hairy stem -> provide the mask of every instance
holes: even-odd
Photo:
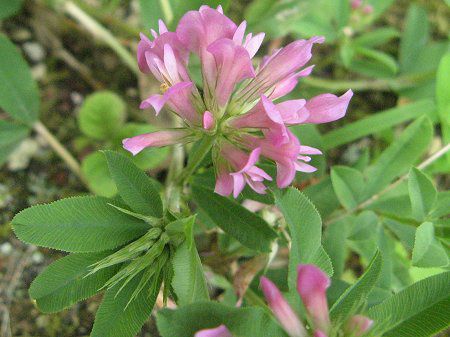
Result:
[[[81,171],[81,168],[79,163],[63,145],[59,141],[39,120],[33,125],[33,129],[39,134],[58,155],[66,164],[69,169],[87,186],[87,183]]]
[[[347,216],[361,210],[370,205],[379,199],[383,195],[388,192],[392,190],[408,178],[408,174],[405,174],[384,189],[374,195],[365,201],[359,204],[354,208],[350,210],[346,211],[338,216],[332,218],[325,222],[325,225],[328,225],[334,222],[341,220]],[[450,143],[436,152],[417,166],[419,169],[423,169],[427,167],[450,151]]]
[[[204,136],[198,146],[193,148],[190,154],[189,160],[187,165],[177,179],[177,184],[183,184],[193,173],[201,163],[205,157],[209,152],[214,144],[215,138],[214,136]]]
[[[78,22],[86,29],[96,38],[100,40],[110,47],[122,60],[134,74],[138,75],[139,71],[134,57],[130,53],[109,31],[90,16],[74,3],[71,1],[66,1],[62,6],[63,11],[67,14],[73,18]]]
[[[170,164],[167,178],[166,183],[166,192],[165,190],[167,204],[170,211],[177,213],[179,213],[181,209],[181,192],[182,186],[177,183],[177,178],[180,174],[183,168],[184,160],[184,152],[182,144],[178,144],[173,147],[172,159]]]

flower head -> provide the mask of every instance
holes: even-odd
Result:
[[[137,59],[140,70],[145,73],[152,73],[161,84],[161,93],[151,95],[140,104],[142,109],[153,108],[158,115],[163,108],[180,117],[184,124],[181,129],[162,131],[152,134],[138,136],[124,141],[124,147],[134,154],[149,146],[162,146],[199,140],[204,136],[213,137],[212,147],[213,161],[217,178],[215,191],[220,194],[238,196],[247,184],[256,192],[263,194],[266,190],[265,182],[273,179],[258,165],[261,160],[272,162],[277,166],[276,182],[279,188],[287,187],[294,180],[296,172],[312,172],[316,169],[308,163],[313,155],[321,154],[320,150],[303,145],[290,130],[288,126],[307,123],[324,123],[334,121],[344,116],[352,94],[351,89],[340,97],[330,94],[319,95],[308,100],[302,99],[274,102],[292,91],[300,78],[310,74],[314,66],[306,66],[312,56],[313,45],[324,42],[323,37],[295,41],[263,58],[255,69],[253,59],[263,42],[264,33],[254,34],[246,32],[247,25],[245,21],[238,25],[224,15],[221,7],[214,9],[204,5],[197,11],[189,11],[183,16],[174,32],[170,32],[161,20],[158,32],[151,30],[152,39],[142,34],[138,47]],[[192,80],[188,70],[189,57],[194,54],[201,60],[202,86],[198,88]]]
[[[305,307],[307,315],[312,331],[314,337],[328,337],[332,329],[332,324],[329,317],[329,310],[326,295],[326,291],[330,284],[330,279],[322,270],[313,265],[302,264],[297,267],[298,274],[297,289],[299,294]],[[289,336],[294,337],[299,337],[308,336],[307,331],[302,323],[276,286],[269,280],[265,277],[261,277],[261,287],[269,305],[273,313]],[[346,322],[342,330],[344,336],[352,336],[359,337],[364,335],[373,325],[373,321],[362,315],[355,315]]]

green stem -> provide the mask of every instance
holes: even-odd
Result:
[[[74,3],[71,1],[66,1],[62,6],[63,11],[77,21],[94,36],[109,46],[112,50],[116,52],[117,54],[133,73],[137,75],[139,74],[139,70],[136,63],[135,58],[131,54],[109,31],[90,16]]]
[[[37,134],[39,134],[55,152],[66,164],[69,169],[82,181],[85,186],[88,186],[87,182],[84,177],[82,173],[81,168],[79,163],[72,155],[59,141],[46,127],[46,126],[39,121],[33,125],[33,128]]]
[[[182,186],[176,182],[177,177],[179,176],[182,170],[184,162],[184,151],[182,145],[178,144],[173,147],[172,159],[169,167],[168,174],[166,181],[166,190],[165,192],[166,196],[166,200],[169,210],[175,213],[179,213],[181,209],[181,190]]]
[[[180,175],[176,180],[179,185],[183,184],[192,174],[197,168],[211,149],[213,145],[215,140],[215,136],[209,136],[205,135],[198,146],[193,148],[190,154],[188,164]]]
[[[431,79],[435,76],[435,71],[430,71],[428,72],[400,76],[396,78],[382,79],[368,80],[346,81],[339,81],[331,79],[325,79],[309,76],[302,79],[303,83],[313,87],[317,87],[334,91],[340,91],[350,89],[357,91],[373,90],[377,90],[381,91],[386,90],[398,90],[413,87],[420,83],[424,82]]]

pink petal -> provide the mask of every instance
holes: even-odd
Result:
[[[262,95],[261,96],[261,101],[263,105],[268,117],[274,122],[278,124],[284,124],[283,118],[278,110],[271,100],[269,100],[266,96]]]
[[[362,0],[352,0],[351,3],[351,7],[352,9],[356,9],[360,7],[362,4]]]
[[[191,97],[193,84],[192,82],[179,82],[171,87],[162,95],[152,95],[141,103],[140,108],[145,109],[151,106],[155,109],[157,116],[165,104],[166,104],[178,115],[186,122],[191,125],[202,125],[201,116],[196,111],[191,101]]]
[[[141,103],[140,108],[145,109],[151,106],[155,109],[157,116],[161,110],[166,103],[173,97],[179,94],[179,92],[184,90],[193,86],[193,82],[180,82],[171,87],[162,95],[153,95],[148,98]]]
[[[319,330],[317,330],[316,332],[315,330],[314,337],[328,337],[325,333]]]
[[[201,56],[202,50],[215,41],[222,38],[232,39],[237,28],[236,24],[222,13],[220,11],[212,9],[207,6],[202,6],[199,11],[189,11],[180,20],[176,30],[176,33],[178,37],[187,48]]]
[[[317,168],[314,167],[308,164],[301,162],[294,162],[296,171],[304,172],[309,173],[311,173],[317,171]]]
[[[319,268],[314,265],[298,265],[298,274],[297,289],[300,295],[308,313],[314,325],[314,329],[319,329],[326,332],[330,326],[330,321],[328,311],[328,307],[326,295],[326,291],[330,284],[330,280],[326,274]]]
[[[162,35],[164,33],[168,32],[167,26],[165,24],[160,18],[158,21],[159,28],[158,26],[159,30],[159,34]]]
[[[254,213],[255,213],[265,208],[267,205],[260,202],[248,199],[246,199],[242,204],[243,207]]]
[[[210,329],[206,329],[199,331],[195,334],[195,337],[232,337],[231,333],[229,331],[226,327],[225,325],[221,325],[216,328]]]
[[[270,94],[270,98],[275,100],[276,99],[284,96],[290,93],[297,86],[299,78],[308,76],[311,74],[313,67],[314,69],[314,64],[304,69],[297,73],[295,73],[280,81],[275,85],[274,91]]]
[[[264,65],[261,70],[257,75],[256,80],[265,81],[270,84],[270,87],[280,81],[290,76],[309,61],[312,56],[311,50],[314,43],[319,43],[323,42],[323,37],[314,37],[308,40],[302,40],[294,41],[271,56]]]
[[[233,178],[233,197],[236,198],[237,198],[244,188],[245,186],[245,182],[244,175],[241,173],[231,173],[231,174]]]
[[[348,105],[353,94],[352,90],[348,90],[346,93],[339,97],[332,94],[324,94],[316,96],[311,99],[306,103],[306,107],[310,113],[309,117],[304,123],[324,123],[334,121],[341,118],[345,115]]]
[[[246,179],[247,184],[249,185],[252,190],[259,194],[266,194],[266,192],[265,192],[267,188],[263,183],[258,181],[254,181],[250,179]]]
[[[138,65],[140,70],[145,73],[149,73],[150,71],[146,60],[145,53],[150,50],[151,50],[152,46],[152,42],[150,40],[145,34],[141,33],[140,34],[140,41],[137,48],[137,55]]]
[[[231,194],[233,190],[233,178],[224,163],[217,163],[216,165],[217,169],[216,180],[215,188],[214,192],[219,194],[223,196],[227,196]]]
[[[365,333],[371,328],[374,322],[374,321],[365,316],[361,315],[356,315],[352,317],[351,317],[349,321],[347,323],[345,329],[345,331],[353,336],[358,337],[362,336]]]
[[[265,35],[264,33],[260,33],[256,35],[247,42],[246,42],[244,46],[247,50],[250,56],[250,58],[253,58],[259,49],[264,39]]]
[[[235,32],[233,37],[233,41],[237,44],[240,45],[242,44],[247,24],[245,20],[238,26],[238,27]]]
[[[254,181],[262,181],[265,179],[271,181],[272,181],[272,177],[268,175],[265,171],[255,166],[252,166],[246,173],[252,177]],[[261,179],[256,179],[255,176],[259,176],[260,178]]]
[[[180,142],[191,133],[186,130],[165,130],[141,135],[130,138],[125,139],[122,141],[124,149],[130,152],[134,155],[138,154],[140,152],[144,149],[148,147],[160,147],[175,144]]]
[[[296,170],[294,163],[291,161],[287,161],[283,162],[277,162],[277,176],[276,180],[277,182],[277,186],[280,188],[284,188],[290,185],[294,179],[295,178]]]
[[[173,83],[180,82],[180,81],[177,62],[174,52],[172,48],[169,44],[165,44],[167,45],[164,45],[164,64],[167,71]]]
[[[323,153],[320,150],[312,147],[301,145],[300,149],[300,153],[302,154],[315,155],[320,155]]]
[[[265,277],[263,275],[260,280],[260,283],[262,290],[270,308],[286,332],[292,337],[306,337],[307,333],[303,325],[299,319],[296,314],[287,302],[283,297],[281,293],[278,289],[275,284]]]
[[[172,32],[166,32],[159,36],[155,32],[154,35],[155,39],[152,43],[142,32],[140,35],[141,39],[138,45],[138,49],[137,53],[138,63],[139,67],[142,72],[146,73],[150,72],[145,55],[148,53],[161,60],[164,59],[164,46],[168,44],[170,45],[178,61],[186,66],[189,56],[188,50],[184,46],[179,40],[176,34]]]
[[[254,77],[254,72],[250,57],[247,51],[244,47],[237,45],[230,39],[220,39],[208,46],[207,51],[213,55],[216,67],[215,74],[206,75],[210,78],[217,76],[215,83],[215,93],[219,106],[224,106],[233,92],[235,85],[244,79]]]
[[[282,119],[286,124],[293,125],[303,123],[309,116],[309,112],[305,109],[302,108],[306,105],[306,100],[302,99],[295,100],[291,100],[280,103],[276,105],[276,109],[278,110],[281,115]]]
[[[205,130],[209,130],[213,128],[214,126],[214,117],[211,112],[207,111],[205,111],[203,115],[203,127]]]
[[[237,172],[235,173],[243,173],[247,171],[256,164],[256,163],[259,159],[260,154],[261,152],[261,148],[258,147],[253,150],[252,151],[249,156],[247,161],[243,167]]]

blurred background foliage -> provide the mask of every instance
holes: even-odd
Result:
[[[355,93],[346,117],[330,126],[301,125],[293,130],[304,143],[323,149],[326,155],[313,161],[320,169],[315,174],[298,176],[297,184],[314,202],[325,221],[324,247],[330,256],[341,287],[359,275],[362,266],[366,266],[377,243],[390,252],[389,269],[378,288],[378,301],[385,292],[395,290],[440,271],[448,265],[448,218],[443,217],[450,204],[449,187],[450,155],[446,155],[419,171],[410,173],[408,183],[404,179],[356,215],[335,213],[337,209],[352,210],[368,197],[359,195],[353,181],[371,186],[371,196],[378,193],[417,164],[448,144],[450,139],[450,65],[449,42],[450,9],[448,0],[363,0],[360,6],[353,9],[349,0],[223,0],[71,0],[0,0],[0,210],[1,336],[83,336],[88,334],[98,302],[94,299],[57,315],[47,316],[38,313],[28,298],[27,288],[36,274],[57,257],[54,252],[24,246],[15,239],[9,225],[12,215],[29,205],[90,192],[112,197],[117,191],[109,176],[105,159],[99,150],[111,149],[121,151],[121,139],[154,130],[171,122],[167,116],[155,119],[151,112],[137,109],[141,100],[159,89],[154,79],[138,73],[134,55],[140,32],[157,26],[157,19],[162,18],[173,30],[182,14],[203,4],[222,5],[233,21],[247,20],[250,32],[267,32],[262,51],[267,53],[295,39],[324,35],[327,43],[315,47],[312,62],[315,66],[313,76],[303,79],[291,96],[307,98],[322,92],[342,93],[350,87]],[[242,247],[223,233],[216,238],[199,238],[198,247],[205,262],[215,272],[209,281],[216,286],[223,301],[233,303],[231,287],[220,275],[220,269],[233,260]],[[165,177],[169,156],[169,149],[149,149],[134,158],[136,164],[161,180]],[[433,201],[415,199],[421,189],[432,189]],[[422,214],[416,214],[414,205],[426,203],[435,205]],[[149,321],[141,336],[155,336],[154,323]],[[209,228],[207,216],[199,214],[204,230]],[[281,280],[285,277],[274,271],[272,277]],[[212,250],[219,252],[215,260],[208,254]],[[199,64],[192,60],[191,68],[198,68]],[[255,197],[246,190],[245,197]]]

